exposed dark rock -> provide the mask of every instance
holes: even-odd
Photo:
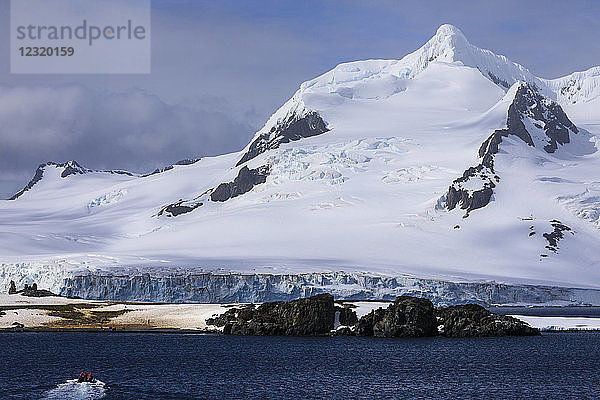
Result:
[[[34,177],[28,182],[28,183],[25,187],[8,199],[11,200],[15,200],[27,191],[29,190],[38,182],[43,178],[44,168],[47,164],[42,164],[37,167]]]
[[[572,234],[574,234],[571,228],[563,224],[557,220],[550,221],[554,231],[548,233],[544,233],[543,236],[549,244],[545,246],[548,250],[554,251],[552,252],[557,253],[558,249],[558,244],[564,237],[564,232],[569,232]]]
[[[158,217],[164,214],[168,217],[174,217],[183,214],[188,213],[203,205],[202,202],[191,203],[188,205],[183,204],[184,201],[180,199],[177,203],[170,204],[164,207],[158,212]]]
[[[47,290],[43,289],[38,289],[37,283],[34,282],[31,286],[27,284],[24,284],[24,289],[17,291],[14,281],[10,282],[9,294],[19,294],[23,296],[32,297],[40,297],[57,296],[57,295]]]
[[[471,304],[447,307],[435,310],[432,303],[426,299],[405,296],[401,296],[386,309],[379,308],[362,317],[356,325],[354,333],[358,336],[391,337],[428,337],[440,335],[451,337],[519,336],[539,335],[539,331],[523,322],[511,317],[494,314],[479,305]],[[441,325],[440,330],[438,333],[438,325]]]
[[[312,297],[286,302],[272,302],[264,303],[256,308],[249,306],[231,309],[221,316],[207,320],[208,325],[224,326],[224,334],[239,335],[257,335],[261,336],[272,335],[301,336],[321,335],[329,333],[334,328],[335,309],[332,295],[326,294],[321,294]]]
[[[228,310],[224,313],[208,319],[206,321],[207,325],[213,325],[217,327],[222,327],[229,323],[236,322],[247,322],[251,320],[254,314],[256,308],[254,304],[250,304],[240,307],[234,307]]]
[[[16,294],[17,292],[15,282],[12,280],[11,279],[8,294]]]
[[[250,169],[246,166],[241,168],[236,178],[232,182],[222,183],[211,193],[210,199],[213,201],[217,201],[222,202],[243,194],[249,192],[255,186],[259,184],[265,183],[270,170],[268,164],[255,169]]]
[[[501,86],[508,89],[509,87],[510,89],[510,84],[504,80],[501,79],[497,77],[497,76],[490,72],[487,73],[489,77],[496,85]]]
[[[450,187],[446,196],[447,206],[448,210],[452,210],[458,205],[467,211],[465,217],[473,210],[485,207],[491,200],[493,193],[493,189],[496,185],[487,173],[489,171],[481,166],[475,168],[471,168],[464,173],[463,177],[456,179]],[[460,185],[476,177],[480,178],[484,186],[480,189],[471,191],[464,188]]]
[[[91,171],[85,168],[84,168],[75,161],[73,160],[62,165],[58,165],[56,166],[63,167],[65,168],[61,174],[61,177],[64,178],[71,175],[84,174]]]
[[[19,292],[22,296],[33,297],[41,297],[58,296],[48,290],[42,289],[31,289],[30,287],[30,289]]]
[[[195,158],[191,159],[184,159],[177,162],[171,165],[165,166],[167,167],[159,168],[155,169],[153,172],[146,174],[142,175],[142,177],[146,177],[164,172],[170,170],[174,168],[174,166],[181,165],[190,165],[195,163],[201,160],[201,158]]]
[[[8,330],[19,331],[23,331],[23,330],[25,327],[25,325],[16,321],[14,321],[10,329]]]
[[[339,321],[340,325],[348,326],[352,326],[356,324],[358,320],[356,313],[351,307],[345,305],[341,307],[336,307],[336,312],[339,312]]]
[[[443,326],[440,330],[440,334],[447,337],[454,337],[458,338],[471,337],[510,336],[531,336],[540,334],[539,330],[531,327],[527,324],[513,317],[495,314],[492,313],[481,306],[473,304],[468,304],[436,309],[436,315],[439,320],[439,324]]]
[[[204,204],[200,199],[205,199],[205,196],[210,193],[210,200],[214,201],[223,202],[248,192],[255,186],[259,184],[265,183],[270,170],[268,164],[255,169],[250,169],[244,165],[239,171],[237,176],[232,182],[222,183],[214,189],[205,192],[192,200],[185,200],[181,199],[176,202],[163,207],[157,214],[159,216],[165,215],[168,217],[175,217],[182,214],[188,213],[200,207]]]
[[[269,150],[277,148],[282,144],[325,133],[329,130],[323,120],[317,112],[311,111],[302,117],[295,114],[291,114],[277,125],[272,127],[270,131],[262,134],[251,143],[248,150],[242,157],[236,165],[238,166]]]
[[[517,90],[513,101],[508,109],[507,122],[507,128],[494,131],[481,145],[478,152],[481,162],[477,166],[468,168],[461,177],[453,181],[445,197],[447,210],[452,210],[458,206],[466,211],[465,218],[473,210],[485,207],[491,201],[494,189],[501,179],[494,171],[494,159],[499,150],[503,137],[514,136],[518,137],[530,146],[535,146],[533,139],[523,123],[523,118],[528,117],[544,123],[536,125],[544,130],[549,142],[543,149],[550,154],[557,149],[558,144],[564,144],[569,143],[569,132],[579,133],[577,129],[568,118],[560,106],[541,95],[535,86],[523,83]],[[474,179],[480,180],[479,189],[475,190],[465,188],[465,183]],[[494,81],[494,76],[490,74],[490,78]]]
[[[543,121],[544,131],[550,142],[544,148],[545,152],[552,153],[558,149],[558,144],[563,145],[570,142],[570,131],[576,134],[579,132],[577,127],[569,119],[559,104],[544,97],[537,90],[533,89],[528,85],[522,85],[518,90],[514,100],[509,109],[509,121],[511,116],[511,108],[514,119],[519,121],[522,126],[521,131],[527,132],[522,122],[522,118],[527,116],[537,121]],[[534,142],[531,142],[532,147]]]
[[[355,329],[356,336],[393,337],[422,337],[435,336],[437,333],[437,322],[434,313],[434,307],[431,301],[425,299],[406,296],[401,296],[396,298],[395,302],[386,309],[379,308],[364,316],[358,322]]]

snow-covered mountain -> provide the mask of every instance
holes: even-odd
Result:
[[[600,302],[600,258],[600,99],[599,67],[553,80],[543,79],[504,57],[471,45],[457,27],[442,25],[433,38],[418,50],[398,60],[370,60],[345,63],[303,85],[267,122],[241,152],[183,162],[143,176],[113,171],[93,172],[74,163],[42,165],[26,188],[12,200],[0,202],[0,283],[34,280],[64,294],[127,299],[194,300],[260,300],[295,297],[326,290],[344,297],[377,297],[416,292],[449,302],[467,298],[484,302]],[[560,289],[555,287],[587,288],[591,290]]]

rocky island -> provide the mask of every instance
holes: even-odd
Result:
[[[270,302],[256,306],[252,304],[233,308],[218,316],[207,320],[207,325],[223,328],[223,334],[240,335],[282,335],[303,336],[336,334],[369,337],[432,337],[436,336],[455,337],[522,336],[540,335],[540,331],[513,317],[494,314],[479,305],[472,304],[435,308],[431,300],[407,296],[400,296],[386,308],[379,308],[358,319],[350,304],[343,306],[336,305],[331,294],[321,294],[312,297],[286,302]]]

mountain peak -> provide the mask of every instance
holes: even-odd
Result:
[[[94,172],[112,174],[132,176],[132,177],[137,175],[123,170],[94,170],[83,167],[76,160],[70,160],[66,162],[60,163],[50,161],[39,165],[34,176],[25,187],[8,199],[11,200],[15,200],[28,191],[43,178],[46,171],[49,168],[56,170],[60,178],[66,178],[72,175],[81,175]]]
[[[524,67],[511,61],[504,56],[496,54],[489,50],[478,48],[470,43],[460,29],[450,24],[443,24],[438,29],[435,35],[419,49],[401,59],[396,67],[398,76],[412,78],[427,68],[433,62],[456,63],[469,67],[476,68],[488,79],[506,91],[517,81],[524,81],[534,85],[543,90],[546,95],[552,95],[545,84]]]
[[[434,37],[435,38],[440,38],[449,39],[454,42],[462,42],[469,43],[465,36],[460,29],[453,25],[449,24],[442,24],[438,29]]]
[[[427,54],[428,60],[430,62],[435,60],[439,61],[448,62],[463,61],[461,55],[464,55],[470,47],[472,47],[460,29],[450,24],[443,24],[438,29],[436,33],[421,49]]]

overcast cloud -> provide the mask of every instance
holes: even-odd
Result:
[[[9,73],[9,58],[0,58],[0,198],[9,196],[29,180],[38,164],[50,160],[58,162],[75,159],[88,168],[121,168],[141,172],[188,157],[212,155],[241,149],[272,112],[291,96],[301,82],[325,72],[341,62],[370,58],[399,58],[418,47],[434,34],[440,23],[456,24],[473,44],[490,49],[524,65],[537,75],[552,78],[600,64],[600,2],[592,0],[566,1],[434,1],[430,2],[398,1],[277,1],[273,0],[241,1],[154,0],[152,15],[152,73],[148,75],[21,75]],[[0,0],[0,54],[9,54],[9,0]]]
[[[64,85],[53,87],[0,87],[0,141],[3,155],[0,159],[0,169],[9,174],[5,181],[27,179],[32,173],[32,160],[39,162],[50,160],[61,162],[72,159],[83,161],[83,165],[106,169],[123,169],[135,171],[147,171],[183,158],[192,158],[201,155],[216,155],[242,148],[249,141],[253,129],[250,125],[234,121],[232,115],[219,100],[206,99],[207,103],[224,110],[178,105],[174,106],[166,104],[158,97],[139,90],[120,93],[99,92],[76,85]],[[5,182],[5,186],[13,191],[16,187],[10,187],[10,182]]]

